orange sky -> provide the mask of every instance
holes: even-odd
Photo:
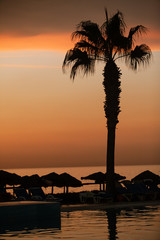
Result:
[[[15,50],[20,50],[25,49],[23,50],[38,49],[51,50],[66,51],[66,49],[69,49],[73,47],[73,43],[71,40],[71,32],[67,33],[55,34],[42,34],[34,36],[20,36],[0,35],[0,50],[2,51]],[[139,41],[140,43],[144,42],[149,45],[153,52],[154,51],[160,51],[160,32],[158,31],[152,31],[147,33],[147,35],[144,35]]]
[[[97,5],[97,1],[93,1],[90,9],[88,0],[85,9],[82,4],[78,7],[83,9],[75,14],[76,4],[71,0],[67,6],[66,1],[39,1],[39,5],[37,1],[25,1],[14,0],[14,6],[12,0],[1,0],[0,5],[0,70],[1,74],[0,87],[0,123],[1,127],[0,152],[1,168],[32,167],[44,167],[96,165],[104,165],[106,153],[106,131],[103,107],[104,96],[102,84],[103,65],[98,64],[95,75],[85,78],[80,74],[73,84],[69,77],[69,71],[64,75],[61,68],[64,57],[66,51],[73,46],[70,35],[79,21],[88,18],[100,21],[104,19],[103,9],[104,0]],[[116,8],[119,1],[113,0],[108,2],[109,7],[113,10],[121,7],[125,14],[125,19],[129,26],[134,26],[141,23],[148,27],[150,31],[140,42],[144,42],[150,46],[153,52],[153,59],[151,65],[146,69],[137,73],[128,70],[124,63],[118,62],[122,70],[122,85],[120,122],[117,127],[116,140],[116,164],[159,164],[159,123],[160,119],[159,104],[159,75],[160,53],[160,46],[159,42],[160,36],[157,20],[157,7],[150,0],[145,8],[146,12],[142,17],[138,9],[136,17],[132,13],[137,1],[130,7],[127,0],[122,0],[120,5]],[[47,4],[54,4],[53,9]],[[150,9],[150,19],[147,18]]]
[[[70,38],[71,33],[64,33],[62,34],[48,34],[32,36],[18,37],[11,36],[5,35],[1,35],[0,38],[0,50],[4,51],[11,50],[19,50],[23,49],[27,50],[32,49],[56,50],[63,51],[72,47],[71,36]]]
[[[83,77],[79,75],[73,84],[69,77],[69,70],[66,75],[62,73],[61,65],[63,60],[64,53],[49,51],[8,51],[2,53],[6,66],[0,67],[1,75],[0,104],[1,116],[0,114],[1,136],[0,141],[1,167],[36,167],[90,165],[101,165],[105,164],[106,145],[106,131],[103,107],[104,96],[102,84],[102,76],[103,66],[98,65],[94,76]],[[159,133],[158,133],[160,117],[159,106],[159,78],[157,74],[160,61],[160,53],[154,53],[154,63],[148,68],[138,73],[129,72],[123,63],[118,63],[122,70],[122,74],[121,112],[119,118],[120,122],[117,127],[116,150],[116,164],[132,164],[143,163],[150,164],[159,162]],[[58,56],[60,56],[58,62],[57,61]]]

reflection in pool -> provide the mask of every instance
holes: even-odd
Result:
[[[160,206],[155,207],[145,207],[130,209],[132,208],[125,209],[93,210],[74,211],[66,212],[61,212],[61,229],[50,226],[50,222],[45,221],[45,226],[30,228],[19,231],[13,230],[15,231],[7,230],[0,233],[0,239],[10,240],[11,239],[24,239],[22,240],[32,239],[36,240],[43,239],[47,240],[56,239],[66,239],[83,240],[81,239],[92,240],[133,240],[137,239],[146,240],[158,240],[160,235]]]

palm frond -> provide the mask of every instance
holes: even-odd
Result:
[[[94,23],[90,21],[81,21],[83,22],[79,22],[81,23],[77,25],[77,29],[76,31],[72,33],[72,39],[77,38],[91,42],[91,43],[96,45],[100,43],[100,42],[104,42],[104,40],[103,38],[100,30],[98,24]]]
[[[142,35],[142,34],[147,32],[148,31],[147,28],[142,25],[137,25],[137,26],[130,29],[129,33],[128,38],[132,38],[133,36],[134,35],[138,35],[136,36]]]
[[[76,43],[75,46],[75,48],[82,49],[80,50],[86,51],[88,51],[86,52],[90,55],[93,55],[96,60],[97,58],[97,61],[100,57],[101,54],[103,57],[104,53],[103,47],[101,48],[100,44],[99,47],[96,46],[84,40],[80,40],[82,41]]]
[[[130,52],[126,57],[126,63],[130,65],[129,66],[134,70],[137,70],[141,65],[146,66],[144,65],[149,64],[152,54],[151,53],[151,49],[145,44],[143,44],[139,46],[134,47],[136,48]]]
[[[94,67],[95,61],[102,61],[107,62],[111,60],[115,61],[123,57],[132,69],[137,69],[139,65],[144,65],[148,63],[151,57],[151,51],[149,47],[144,44],[136,46],[133,51],[135,37],[147,32],[147,29],[142,25],[138,25],[130,29],[128,36],[124,36],[126,26],[123,15],[119,10],[109,19],[107,9],[105,9],[105,14],[106,16],[105,21],[99,29],[99,25],[93,22],[89,21],[82,21],[77,25],[77,29],[72,34],[72,40],[75,39],[79,41],[75,43],[75,47],[67,52],[62,67],[64,72],[66,66],[72,65],[70,78],[74,78],[78,70],[83,70],[85,75],[86,74],[94,71]]]
[[[131,49],[134,45],[135,38],[136,36],[138,37],[143,34],[144,34],[148,31],[147,28],[142,25],[137,25],[137,26],[130,29],[128,36],[128,49]]]
[[[62,67],[64,71],[64,69],[65,67],[71,65],[69,64],[73,64],[71,71],[70,78],[74,79],[78,69],[84,71],[84,74],[93,73],[94,71],[95,59],[91,58],[87,53],[86,51],[81,51],[80,49],[76,48],[69,50],[66,54]]]
[[[120,35],[124,35],[125,30],[126,26],[126,23],[125,25],[123,14],[119,11],[117,11],[117,13],[111,17],[111,18],[107,20],[109,21],[105,21],[101,27],[101,30],[103,34],[103,36],[106,40],[108,38],[112,40],[116,40],[114,39],[120,36]]]
[[[83,40],[88,39],[88,33],[86,31],[82,30],[77,30],[73,32],[71,36],[72,40],[76,39],[74,38],[85,39]]]
[[[108,23],[108,12],[106,7],[105,9],[105,13],[106,19],[106,23]]]
[[[131,48],[129,48],[130,46],[128,40],[128,38],[121,35],[118,37],[117,36],[117,40],[116,38],[114,44],[115,44],[114,48],[118,50],[116,51],[120,54],[118,55],[121,55],[121,53],[125,53],[129,51],[127,50]]]
[[[72,67],[71,70],[70,78],[73,78],[74,79],[76,75],[77,71],[78,70],[82,70],[85,76],[86,75],[89,73],[92,73],[90,74],[94,73],[95,61],[93,59],[89,58],[87,60],[86,58],[84,63],[84,59],[78,59]]]
[[[114,31],[120,33],[118,34],[123,35],[125,31],[126,25],[124,21],[124,19],[123,14],[119,11],[111,18],[110,18],[108,26],[109,26],[109,30],[113,29]]]

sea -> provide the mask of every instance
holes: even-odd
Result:
[[[160,205],[158,204],[153,206],[154,205],[135,207],[128,207],[108,209],[102,209],[86,210],[70,210],[61,212],[61,226],[58,228],[51,227],[28,229],[10,231],[9,229],[2,232],[0,230],[0,240],[16,240],[20,239],[25,240],[31,239],[32,240],[50,240],[54,239],[89,240],[154,240],[160,240]],[[105,166],[94,166],[92,167],[81,167],[59,168],[42,168],[20,169],[6,169],[7,171],[18,174],[22,176],[27,175],[37,174],[40,176],[53,172],[60,174],[66,172],[79,179],[93,173],[101,171],[101,172],[105,172]],[[135,166],[116,166],[116,173],[125,176],[128,181],[143,171],[148,170],[160,175],[160,165],[139,165]],[[87,185],[80,188],[70,188],[69,192],[95,190],[99,189],[99,185]],[[63,189],[54,187],[54,192],[56,193],[63,192]],[[43,190],[48,194],[52,189],[49,187]]]

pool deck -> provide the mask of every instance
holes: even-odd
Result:
[[[96,210],[103,209],[120,208],[133,208],[147,206],[153,206],[160,205],[160,200],[155,200],[157,201],[150,201],[124,202],[111,202],[99,204],[79,204],[63,205],[62,204],[60,208],[61,212],[75,211],[82,210]],[[47,205],[54,205],[55,202],[47,201],[15,201],[11,202],[0,202],[0,207],[14,206],[18,206],[37,205],[42,205],[40,206]]]
[[[118,202],[112,203],[94,204],[84,204],[66,205],[62,205],[61,208],[61,212],[77,211],[82,210],[99,210],[115,208],[125,209],[126,208],[134,208],[138,207],[153,206],[160,205],[160,200],[156,200],[158,201],[151,201],[133,202]]]
[[[27,205],[50,205],[58,202],[55,202],[51,201],[53,202],[49,201],[11,201],[9,202],[0,202],[0,207],[3,206],[12,206]]]

